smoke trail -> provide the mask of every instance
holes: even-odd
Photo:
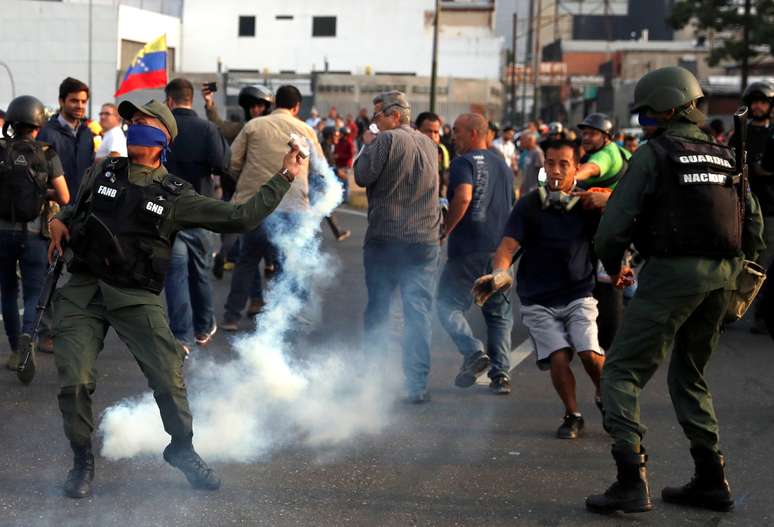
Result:
[[[190,367],[189,398],[194,419],[194,443],[198,451],[207,459],[243,462],[253,460],[284,444],[301,443],[313,446],[335,445],[358,434],[378,432],[386,424],[390,407],[399,389],[397,379],[364,374],[355,358],[357,351],[331,348],[304,361],[291,357],[292,346],[289,337],[298,319],[319,306],[314,288],[329,283],[333,277],[331,257],[320,253],[320,222],[342,201],[342,187],[332,171],[311,147],[310,172],[320,175],[321,188],[308,213],[300,215],[291,222],[275,222],[271,227],[272,240],[286,257],[283,272],[268,291],[265,310],[257,317],[255,333],[235,339],[236,359],[226,364],[216,364],[209,360],[196,360]],[[99,428],[103,441],[102,453],[106,458],[117,459],[146,454],[157,455],[170,440],[163,430],[159,412],[150,393],[138,398],[125,400],[106,410]],[[382,371],[400,371],[400,365],[383,366]]]

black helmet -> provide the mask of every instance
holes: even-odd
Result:
[[[45,108],[42,102],[33,96],[24,95],[14,98],[10,103],[6,112],[6,116],[5,120],[12,125],[15,124],[24,124],[40,128],[45,124],[46,120]]]
[[[246,86],[241,89],[238,96],[238,105],[247,110],[254,105],[263,101],[269,108],[273,103],[273,96],[271,91],[267,88],[261,85],[250,86]]]
[[[774,97],[774,87],[769,81],[757,81],[759,82],[754,82],[748,85],[743,94],[742,98],[745,105],[750,106],[753,99],[764,99],[771,102]]]
[[[613,132],[613,124],[606,114],[600,113],[592,113],[585,117],[582,123],[578,125],[578,129],[590,128],[598,130],[611,137]]]

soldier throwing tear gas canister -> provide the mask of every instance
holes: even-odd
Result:
[[[621,260],[631,241],[647,261],[639,276],[639,287],[626,312],[623,323],[607,355],[601,382],[606,427],[615,441],[611,451],[618,469],[617,479],[604,494],[587,497],[587,509],[599,513],[649,511],[653,507],[648,486],[645,450],[641,443],[646,428],[640,422],[639,394],[672,347],[668,378],[669,391],[678,420],[690,442],[690,451],[695,463],[695,476],[686,486],[663,488],[662,497],[667,502],[727,511],[735,505],[724,472],[724,459],[718,445],[718,423],[704,374],[709,359],[717,347],[721,325],[745,257],[752,260],[763,246],[761,216],[757,202],[740,177],[732,150],[716,143],[698,127],[704,119],[695,102],[704,95],[698,82],[690,72],[680,67],[667,67],[652,71],[640,79],[635,89],[634,110],[658,127],[654,136],[633,155],[626,177],[622,178],[609,201],[595,238],[596,252],[616,285],[622,283]]]
[[[214,490],[220,487],[220,480],[195,451],[192,444],[192,423],[182,371],[184,351],[171,334],[159,295],[164,283],[174,237],[180,229],[198,227],[218,232],[239,232],[255,228],[281,201],[302,164],[297,145],[284,157],[283,166],[248,202],[239,206],[198,195],[186,181],[167,173],[161,160],[177,133],[176,121],[166,106],[153,100],[139,107],[125,100],[119,107],[119,114],[130,123],[127,134],[128,158],[107,158],[87,173],[81,184],[77,206],[65,208],[50,222],[51,238],[49,259],[65,245],[71,280],[53,296],[55,358],[60,383],[59,404],[66,434],[74,453],[74,465],[64,484],[65,495],[75,498],[89,497],[95,468],[90,439],[94,428],[91,397],[96,387],[95,362],[111,325],[136,358],[154,394],[166,432],[171,436],[171,442],[162,455],[167,462],[181,470],[194,488]]]

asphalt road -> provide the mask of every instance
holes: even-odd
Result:
[[[675,507],[656,500],[656,510],[647,514],[600,517],[584,511],[585,495],[603,490],[615,477],[609,442],[593,404],[591,383],[577,364],[578,392],[587,425],[583,439],[563,442],[553,436],[563,413],[547,374],[538,370],[530,356],[513,370],[514,393],[506,397],[491,396],[484,385],[461,390],[451,384],[461,359],[437,322],[434,329],[431,378],[432,402],[419,406],[394,403],[387,426],[375,434],[358,435],[335,447],[311,447],[301,442],[284,444],[252,464],[213,463],[225,482],[219,493],[192,491],[180,473],[165,464],[160,456],[118,461],[98,458],[94,497],[79,501],[62,497],[60,486],[71,463],[56,404],[57,391],[52,356],[41,355],[34,385],[22,387],[12,373],[1,374],[0,433],[0,524],[4,526],[215,526],[228,525],[307,526],[514,525],[518,526],[613,525],[703,526],[772,524],[771,493],[774,488],[774,433],[772,368],[774,348],[770,339],[749,334],[744,323],[728,331],[708,371],[720,420],[729,478],[737,500],[736,512],[724,514]],[[325,291],[322,320],[309,338],[317,342],[360,343],[365,297],[361,257],[365,221],[362,215],[339,213],[341,223],[354,231],[351,239],[337,244],[324,229],[325,247],[340,263],[333,285]],[[666,484],[683,484],[693,471],[687,443],[674,418],[665,385],[666,368],[661,368],[644,393],[641,412],[650,430],[645,440],[651,459],[649,467],[654,498]],[[100,358],[95,404],[97,413],[124,397],[147,391],[144,379],[129,353],[112,333]],[[230,336],[219,332],[212,346],[195,352],[228,361]],[[227,278],[215,285],[219,316],[228,285]],[[525,339],[525,331],[517,324],[514,330],[514,347]],[[480,314],[471,314],[480,332]]]

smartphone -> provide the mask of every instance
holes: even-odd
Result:
[[[205,83],[205,87],[211,92],[217,92],[217,86],[216,82],[207,82],[209,83]]]

